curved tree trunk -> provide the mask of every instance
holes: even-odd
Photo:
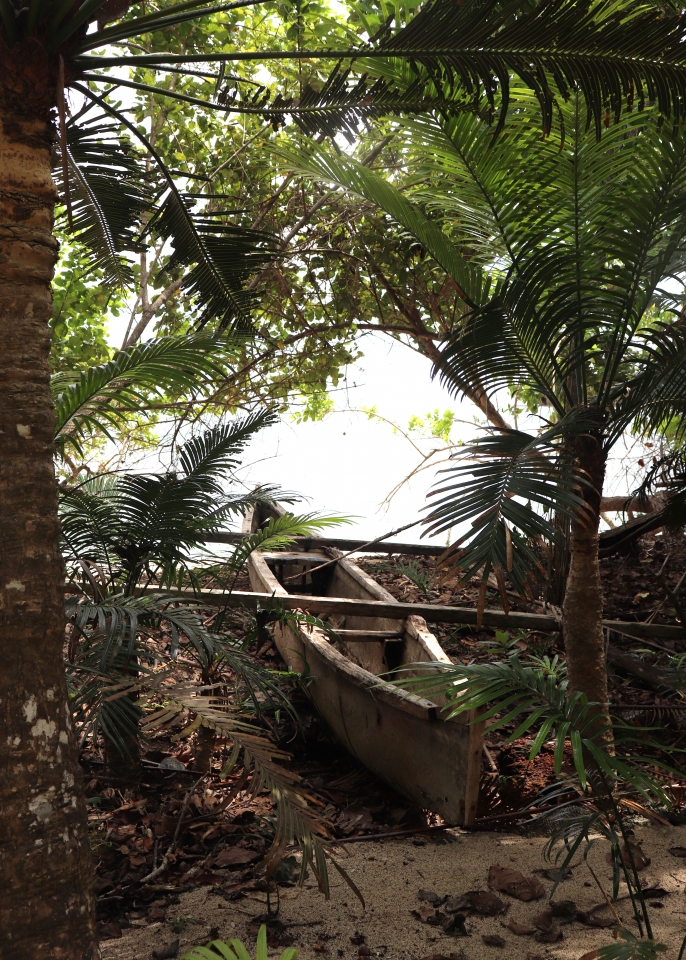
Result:
[[[62,659],[64,642],[63,569],[58,547],[57,491],[53,463],[54,414],[49,383],[49,321],[52,307],[50,285],[58,246],[52,234],[55,195],[50,166],[51,127],[48,113],[55,87],[39,46],[29,43],[16,45],[11,54],[0,41],[0,428],[0,695],[0,941],[13,960],[37,957],[82,960],[95,955],[90,855],[85,810]]]
[[[603,595],[599,564],[599,534],[600,504],[605,467],[605,457],[600,440],[591,437],[582,439],[581,465],[593,486],[582,491],[587,505],[587,515],[572,522],[570,541],[570,563],[563,607],[563,628],[570,692],[584,692],[593,701],[603,705],[603,712],[607,712],[608,695],[605,645],[602,625]]]

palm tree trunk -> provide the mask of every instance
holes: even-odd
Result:
[[[0,39],[0,326],[2,333],[0,356],[0,643],[0,835],[0,939],[12,958],[49,957],[59,960],[82,960],[95,955],[90,855],[85,810],[63,665],[65,629],[62,564],[58,547],[57,491],[53,463],[54,414],[49,384],[49,320],[52,308],[50,285],[58,246],[52,234],[55,193],[50,170],[50,77],[46,65],[41,71],[39,45],[18,44],[10,55]]]
[[[584,692],[590,700],[604,705],[603,713],[607,711],[608,695],[605,645],[602,626],[603,596],[598,554],[600,507],[605,466],[605,457],[600,439],[585,438],[582,442],[581,465],[592,485],[583,492],[587,507],[587,514],[572,522],[570,541],[570,563],[563,608],[563,628],[570,692]]]

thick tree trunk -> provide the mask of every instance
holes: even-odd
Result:
[[[57,249],[52,233],[55,192],[50,171],[50,89],[55,87],[38,45],[22,44],[9,53],[0,40],[0,639],[0,904],[0,956],[21,960],[37,957],[82,960],[95,955],[90,855],[85,810],[62,659],[65,625],[62,589],[63,571],[58,546],[57,491],[53,465],[54,416],[49,383],[49,320],[52,308],[50,286]]]
[[[572,523],[570,541],[570,563],[563,608],[563,628],[570,692],[584,692],[591,701],[603,704],[606,713],[608,700],[606,658],[602,623],[603,595],[598,556],[599,544],[598,532],[600,513],[600,501],[604,476],[605,458],[600,441],[590,437],[582,439],[581,464],[593,486],[583,491],[588,510],[587,514]]]

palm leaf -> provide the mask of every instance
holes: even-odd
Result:
[[[209,483],[212,493],[216,490],[216,480],[238,464],[237,458],[251,439],[261,430],[276,423],[278,418],[272,411],[263,410],[218,426],[218,427],[188,441],[179,450],[178,461],[185,478],[200,483]]]
[[[152,397],[162,398],[163,391],[183,392],[197,396],[199,391],[212,392],[229,375],[231,340],[201,334],[152,340],[118,352],[110,362],[89,369],[75,376],[60,374],[53,377],[52,384],[57,416],[56,437],[58,451],[64,450],[68,444],[81,454],[84,442],[91,437],[102,433],[111,438],[111,432],[121,428],[131,416],[149,407]]]
[[[248,277],[276,256],[278,248],[275,238],[265,232],[220,222],[221,211],[214,211],[212,218],[192,211],[189,205],[195,201],[184,197],[175,189],[170,189],[153,222],[155,231],[173,245],[173,252],[164,270],[171,273],[180,266],[191,268],[184,277],[183,290],[196,300],[202,311],[197,325],[201,328],[214,319],[218,321],[218,329],[222,330],[237,320],[244,327],[248,327],[248,311],[254,295],[244,287]]]
[[[596,131],[599,135],[607,112],[618,117],[623,107],[657,100],[660,111],[679,123],[686,100],[686,62],[683,43],[686,27],[677,13],[639,3],[618,4],[610,0],[581,3],[576,0],[540,0],[536,3],[477,0],[456,4],[450,0],[435,0],[424,7],[408,25],[375,45],[342,50],[246,51],[191,55],[163,53],[126,57],[87,57],[84,52],[101,45],[97,36],[82,39],[71,54],[74,71],[123,65],[144,66],[279,59],[354,60],[364,68],[376,61],[405,60],[419,65],[429,76],[432,88],[458,87],[478,103],[484,101],[498,113],[502,124],[508,105],[511,74],[531,88],[541,103],[544,130],[552,129],[554,97],[565,100],[571,90],[581,90]],[[176,25],[172,9],[165,26]],[[178,18],[187,19],[185,10]]]
[[[120,111],[108,104],[104,98],[96,96],[84,84],[74,83],[73,87],[128,129],[149,153],[168,189],[166,195],[148,223],[147,230],[153,230],[173,245],[173,252],[164,269],[172,272],[178,265],[191,268],[184,276],[183,287],[196,301],[201,310],[199,327],[217,319],[219,331],[236,321],[242,328],[249,329],[248,309],[252,299],[252,291],[244,289],[244,282],[251,273],[276,255],[278,248],[277,240],[265,232],[221,222],[221,218],[231,216],[230,211],[212,211],[212,217],[191,211],[195,198],[182,194],[159,154],[141,130]]]
[[[278,761],[286,760],[289,756],[264,739],[256,728],[240,719],[236,712],[216,697],[212,688],[202,687],[192,683],[169,686],[162,683],[163,677],[154,677],[147,677],[137,685],[148,691],[148,699],[162,697],[166,706],[147,717],[142,724],[143,731],[152,730],[161,722],[167,722],[171,711],[193,714],[200,718],[202,724],[231,739],[238,750],[243,752],[245,767],[253,766],[255,771],[252,788],[255,793],[264,787],[268,788],[277,804],[277,830],[271,848],[263,862],[269,873],[277,866],[289,843],[299,842],[303,853],[301,879],[310,865],[320,887],[328,899],[329,891],[325,841],[328,827],[318,814],[311,809],[299,784],[299,777],[287,770]],[[231,765],[236,763],[237,757],[235,750]]]
[[[314,180],[334,184],[361,198],[376,204],[398,223],[415,239],[425,247],[427,251],[457,284],[466,302],[472,305],[482,302],[485,297],[485,283],[480,269],[467,263],[440,228],[430,221],[417,205],[411,203],[389,182],[353,159],[344,155],[334,158],[322,146],[310,145],[307,150],[278,150],[279,155],[283,157],[287,169]]]
[[[491,568],[507,571],[516,585],[522,588],[532,567],[540,565],[532,545],[541,538],[556,543],[558,535],[554,524],[544,513],[575,517],[585,508],[579,489],[587,482],[570,458],[565,441],[597,425],[587,411],[578,410],[536,437],[519,431],[507,431],[481,438],[462,450],[456,458],[457,465],[441,471],[450,478],[432,491],[431,496],[437,498],[427,518],[428,532],[440,533],[467,521],[471,522],[470,530],[451,546],[448,554],[460,564],[465,580],[482,568],[484,583]],[[531,504],[536,504],[541,512],[534,509]]]
[[[142,249],[138,239],[142,212],[150,206],[152,199],[150,180],[141,161],[119,136],[119,130],[112,124],[97,118],[79,126],[72,121],[67,125],[66,138],[72,218],[75,237],[91,252],[93,267],[103,268],[105,283],[122,289],[131,285],[133,277],[130,263],[122,255],[123,251]],[[54,172],[60,194],[63,198],[66,192],[62,177],[62,164],[57,162]]]
[[[237,571],[243,567],[252,553],[256,551],[273,551],[285,549],[298,537],[312,536],[315,531],[349,522],[348,517],[323,517],[313,513],[299,516],[284,512],[282,516],[271,518],[256,532],[242,539],[236,547],[231,559],[231,569]]]

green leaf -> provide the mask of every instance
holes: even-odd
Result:
[[[70,446],[81,453],[85,441],[99,433],[111,437],[113,432],[125,425],[133,414],[146,411],[155,397],[162,399],[162,390],[198,395],[198,390],[210,395],[231,372],[231,339],[197,334],[148,341],[118,352],[109,362],[86,370],[77,375],[57,374],[51,381],[57,416],[56,441],[59,452]]]
[[[277,154],[283,158],[287,169],[309,178],[339,186],[359,197],[374,203],[383,209],[413,237],[421,243],[447,273],[455,280],[467,303],[473,305],[482,301],[484,293],[484,281],[480,270],[469,265],[441,230],[427,218],[419,207],[411,203],[389,182],[353,159],[344,155],[334,158],[321,146],[312,144],[305,150],[279,150]]]

